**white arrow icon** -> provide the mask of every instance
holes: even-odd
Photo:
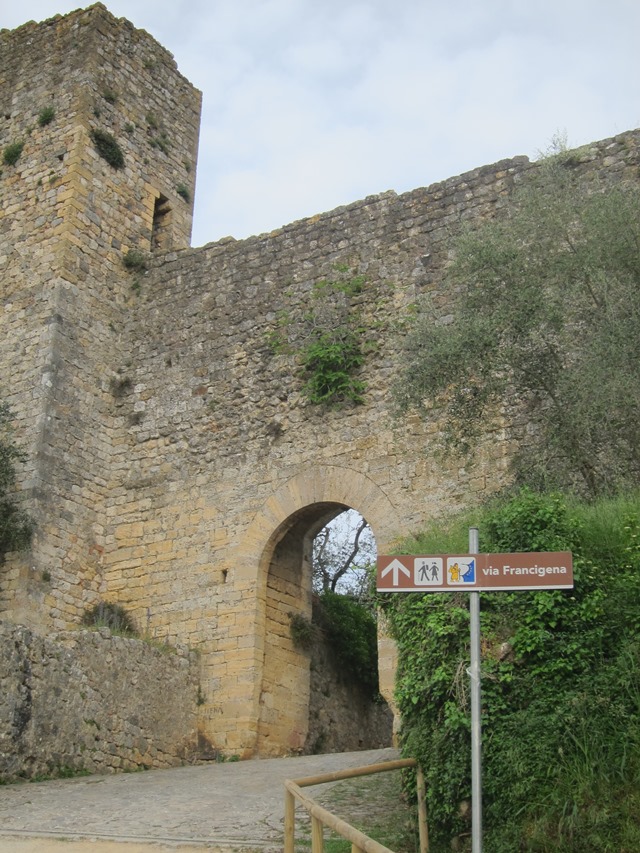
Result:
[[[410,571],[405,567],[401,561],[394,559],[381,573],[381,578],[385,578],[390,572],[393,572],[392,582],[394,586],[398,586],[399,578],[399,571],[403,572],[408,577],[410,577]]]

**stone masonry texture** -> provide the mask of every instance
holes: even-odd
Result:
[[[441,426],[437,420],[393,419],[389,400],[411,308],[421,294],[431,293],[443,322],[454,316],[457,295],[443,289],[442,278],[453,238],[462,228],[499,214],[514,187],[537,165],[519,156],[399,196],[390,191],[240,242],[232,239],[189,249],[201,96],[179,73],[170,54],[149,36],[99,5],[0,35],[0,150],[23,141],[22,154],[0,177],[0,396],[12,406],[16,439],[29,457],[20,481],[26,503],[37,524],[31,552],[12,555],[0,569],[0,612],[5,621],[45,635],[77,628],[86,610],[102,599],[125,606],[148,637],[198,650],[202,696],[196,727],[214,750],[245,757],[299,752],[309,741],[310,665],[290,639],[290,614],[311,617],[311,541],[324,524],[348,506],[357,509],[371,525],[380,553],[390,550],[401,537],[504,485],[508,459],[523,433],[515,421],[487,433],[473,468],[433,453]],[[322,407],[308,402],[301,359],[315,328],[357,328],[366,355],[356,377],[364,383],[363,404]],[[615,182],[639,180],[640,132],[631,131],[576,151],[571,165],[587,178],[600,174]],[[125,165],[116,168],[102,157],[94,141],[97,130],[117,141]],[[391,699],[392,687],[383,661],[385,697]],[[39,122],[44,108],[54,109],[51,122]]]
[[[99,772],[173,766],[189,760],[198,752],[196,708],[199,683],[199,662],[196,655],[185,648],[155,646],[138,639],[112,636],[109,630],[56,632],[45,638],[23,627],[0,622],[0,676],[3,687],[0,697],[0,778],[5,781],[79,771]]]

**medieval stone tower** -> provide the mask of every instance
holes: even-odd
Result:
[[[130,284],[121,259],[130,250],[152,251],[189,245],[200,103],[199,93],[177,73],[172,57],[143,32],[113,18],[100,4],[83,12],[2,33],[0,82],[3,146],[23,146],[15,165],[3,165],[0,234],[3,289],[2,390],[18,416],[22,441],[32,463],[28,487],[39,531],[27,572],[11,582],[9,611],[16,620],[44,622],[78,619],[88,589],[98,589],[113,433],[105,390],[113,379],[112,367],[119,354]],[[54,562],[61,587],[54,603],[46,592],[31,589],[29,582]],[[108,146],[115,139],[123,161],[115,166],[101,155],[99,145]],[[171,117],[171,142],[167,142],[167,117]]]
[[[12,405],[17,440],[28,456],[22,487],[37,530],[28,555],[10,555],[0,573],[0,617],[45,632],[77,626],[87,608],[102,600],[123,604],[149,636],[187,643],[201,652],[200,728],[217,748],[243,755],[273,755],[303,748],[308,726],[309,658],[291,642],[290,614],[311,614],[310,545],[323,524],[351,506],[369,521],[381,552],[391,548],[398,537],[500,485],[510,449],[522,436],[512,425],[487,436],[478,466],[472,469],[439,460],[430,449],[439,424],[393,420],[389,410],[390,388],[401,351],[405,312],[420,293],[431,291],[444,319],[453,302],[440,283],[451,236],[467,221],[492,215],[530,164],[526,157],[505,161],[402,196],[386,193],[242,242],[229,239],[197,249],[189,248],[201,95],[179,74],[171,55],[150,37],[99,5],[0,35],[0,150],[7,152],[0,179],[0,397]],[[357,376],[364,386],[362,405],[316,406],[305,395],[300,363],[311,324],[364,328],[366,356]],[[639,135],[631,132],[582,150],[578,168],[613,170],[621,179],[638,176]]]

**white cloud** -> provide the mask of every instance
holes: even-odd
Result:
[[[640,5],[634,0],[481,0],[319,0],[106,0],[112,12],[147,30],[175,55],[180,69],[204,94],[194,237],[195,245],[227,235],[249,236],[386,189],[409,190],[502,158],[545,149],[554,133],[566,129],[570,144],[579,145],[640,125],[640,61],[636,38],[640,28]],[[1,12],[0,25],[14,27],[29,18],[40,20],[75,9],[78,0],[34,0]]]

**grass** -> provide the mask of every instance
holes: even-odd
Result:
[[[307,789],[317,802],[333,814],[396,853],[414,853],[419,849],[416,806],[408,806],[402,795],[402,771],[392,771],[343,781],[328,787]],[[311,823],[306,811],[298,805],[296,811],[296,853],[306,853],[311,847]],[[351,843],[325,827],[325,853],[351,853]]]

